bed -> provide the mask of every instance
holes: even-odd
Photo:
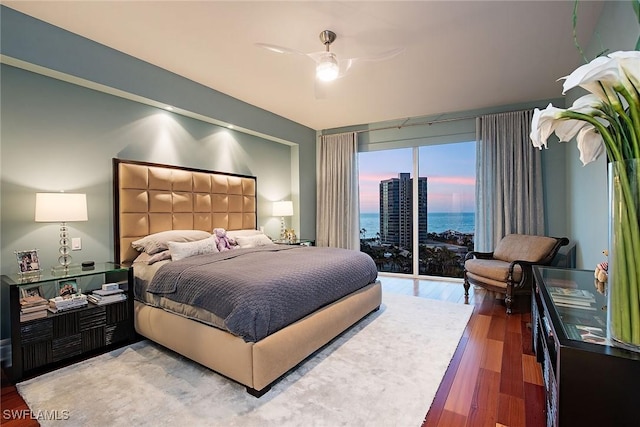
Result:
[[[258,397],[267,392],[280,377],[368,314],[378,309],[381,303],[381,286],[374,276],[363,284],[348,284],[353,288],[344,295],[329,301],[320,301],[320,306],[291,323],[250,336],[231,332],[218,323],[221,319],[205,310],[199,317],[194,315],[194,311],[203,311],[199,307],[173,310],[170,302],[160,303],[168,294],[145,292],[141,284],[149,285],[155,274],[168,268],[154,268],[139,260],[146,250],[140,252],[131,244],[149,237],[192,230],[194,234],[201,232],[212,232],[214,228],[222,228],[232,235],[239,236],[257,234],[257,186],[255,177],[230,174],[142,162],[113,159],[114,189],[114,239],[116,260],[122,264],[133,266],[136,297],[134,304],[135,329],[139,334],[211,369],[245,386],[248,392]],[[239,253],[248,252],[257,257],[267,256],[261,252],[269,252],[303,256],[300,252],[330,250],[326,248],[283,247],[274,244],[272,247],[236,250],[231,258],[239,257]],[[202,255],[172,263],[176,265],[206,257]],[[230,252],[214,254],[224,259]],[[326,277],[326,283],[332,283],[336,277]]]

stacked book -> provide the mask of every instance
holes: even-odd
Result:
[[[83,294],[77,294],[66,298],[60,297],[56,297],[49,300],[49,305],[48,310],[54,313],[65,311],[78,308],[88,306],[87,296]]]
[[[47,313],[48,301],[38,295],[34,295],[25,297],[20,300],[20,321],[23,322],[30,320],[46,317]]]
[[[127,296],[122,289],[109,289],[111,290],[100,289],[92,292],[88,297],[89,301],[93,303],[99,305],[103,305],[123,301],[127,299]]]
[[[596,310],[595,304],[596,300],[594,294],[588,291],[574,288],[552,287],[548,287],[549,293],[552,298],[555,305],[559,307],[576,308],[586,310]]]

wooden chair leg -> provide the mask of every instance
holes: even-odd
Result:
[[[512,302],[513,304],[512,287],[508,284],[507,287],[505,297],[506,313],[508,314],[512,314]]]

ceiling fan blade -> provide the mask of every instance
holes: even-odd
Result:
[[[307,56],[307,54],[296,50],[276,45],[261,43],[255,43],[255,46],[280,54],[293,54],[298,55]]]
[[[387,60],[393,58],[401,53],[406,49],[402,48],[398,48],[373,56],[361,57],[344,59],[339,61],[340,72],[339,77],[343,76],[358,62],[374,62]]]
[[[389,60],[403,52],[406,48],[396,48],[376,55],[353,58],[344,61],[352,61],[351,65],[356,62],[365,61],[371,62]]]

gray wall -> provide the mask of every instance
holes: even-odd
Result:
[[[2,64],[0,72],[1,95],[0,162],[0,269],[2,274],[12,274],[18,270],[13,250],[38,249],[43,266],[47,268],[57,262],[59,224],[34,223],[35,192],[52,191],[83,192],[87,194],[89,221],[69,224],[71,237],[82,238],[82,250],[72,252],[75,261],[87,260],[104,261],[113,259],[113,219],[111,158],[119,158],[154,162],[258,176],[258,225],[274,236],[279,232],[279,219],[271,216],[271,202],[287,198],[299,200],[300,208],[292,222],[299,225],[298,234],[306,238],[315,237],[315,166],[316,134],[313,130],[180,77],[176,75],[4,7],[0,6],[1,54],[22,68]],[[172,105],[200,116],[234,124],[252,133],[239,132],[112,95],[25,70],[35,68],[46,74],[62,73],[152,100]],[[2,338],[9,337],[7,288],[0,293]],[[273,140],[284,140],[294,145],[282,144]]]

